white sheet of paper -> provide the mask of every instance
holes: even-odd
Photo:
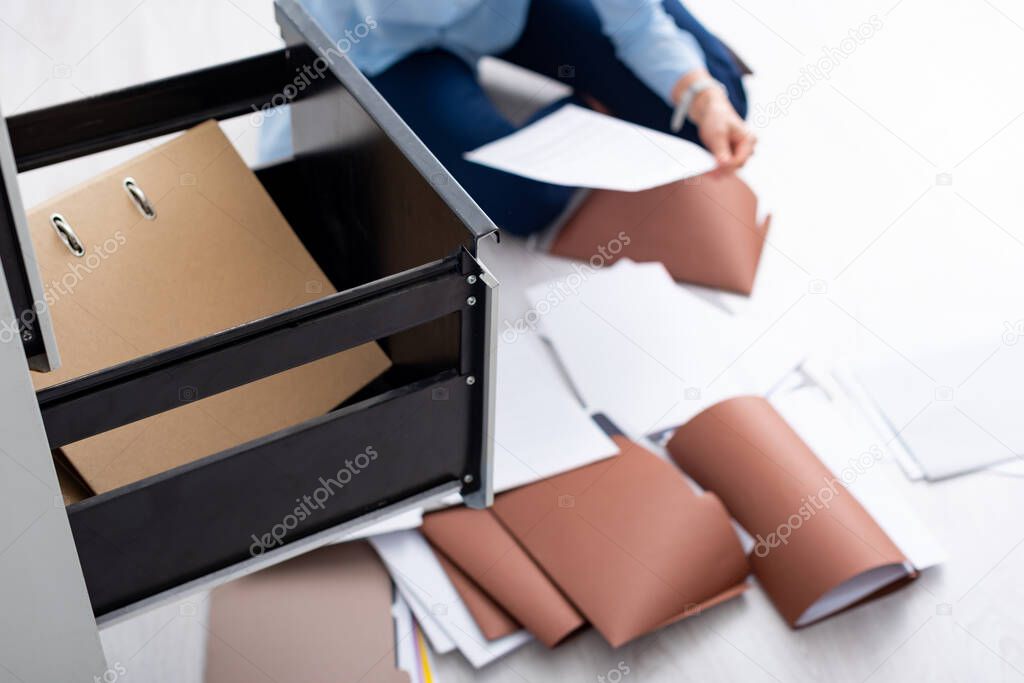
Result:
[[[843,414],[820,388],[812,385],[789,391],[772,394],[771,403],[818,457],[847,488],[917,569],[923,569],[945,562],[946,554],[897,487],[901,482],[894,463],[887,462],[884,449],[873,432],[857,428],[844,418]]]
[[[676,427],[717,400],[744,393],[763,395],[801,361],[803,352],[799,345],[770,336],[771,323],[753,316],[741,318],[731,315],[677,286],[660,263],[636,264],[626,260],[573,281],[562,280],[531,288],[526,294],[533,303],[541,332],[548,338],[589,411],[604,413],[629,434],[649,434]]]
[[[627,122],[574,105],[566,105],[555,112],[510,135],[465,154],[467,160],[521,176],[558,185],[628,191],[640,191],[708,172],[716,167],[713,157],[699,146],[686,140]]]
[[[831,374],[839,386],[852,411],[860,417],[878,437],[899,464],[908,480],[916,481],[924,478],[924,472],[917,461],[897,436],[896,431],[881,412],[860,381],[849,367],[843,366],[833,368]]]
[[[411,683],[421,683],[419,672],[417,649],[414,621],[411,609],[401,592],[396,592],[392,608],[395,632],[395,653],[396,667],[409,674]]]
[[[425,621],[432,620],[455,645],[475,668],[481,668],[533,639],[525,629],[489,642],[478,627],[423,536],[416,530],[395,532],[371,538],[370,542],[377,551],[395,582],[399,587],[431,642],[435,644]]]
[[[906,448],[920,465],[927,479],[936,480],[972,471],[994,464],[1024,457],[1024,386],[1016,378],[1024,377],[1024,343],[1000,344],[991,341],[940,351],[914,354],[917,367],[902,359],[857,369],[857,377]],[[918,368],[927,368],[928,376]]]
[[[579,271],[576,262],[535,250],[526,240],[503,235],[501,241],[484,240],[479,243],[479,257],[482,262],[500,282],[498,304],[499,334],[503,337],[510,337],[529,311],[529,304],[525,292],[532,286],[555,280],[568,278]]]
[[[487,641],[476,625],[464,604],[460,601],[457,614],[453,615],[449,612],[435,613],[438,603],[424,604],[425,596],[411,581],[403,581],[407,596],[419,609],[418,614],[425,609],[436,626],[440,628],[453,640],[456,648],[474,668],[480,668],[490,664],[530,641],[533,637],[525,631],[521,630],[492,641]],[[471,624],[477,631],[466,631]]]
[[[409,606],[413,613],[433,651],[443,655],[456,650],[456,645],[441,625],[430,613],[429,608],[424,606],[415,599],[414,591],[406,581],[394,580],[396,589]]]
[[[585,411],[569,387],[548,346],[535,332],[528,332],[511,341],[503,339],[498,343],[495,436],[494,490],[500,492],[559,474],[617,454],[618,449]]]
[[[857,575],[829,591],[809,607],[796,622],[797,627],[804,626],[848,607],[886,587],[912,574],[913,568],[905,563],[901,565],[884,565]]]
[[[578,271],[575,263],[532,250],[521,240],[504,237],[500,243],[488,240],[480,244],[480,258],[500,282],[498,325],[494,490],[500,492],[592,463],[618,453],[615,445],[593,421],[578,399],[550,347],[531,326],[526,290],[530,286],[560,278],[567,278]]]

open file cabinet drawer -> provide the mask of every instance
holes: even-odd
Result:
[[[51,449],[179,406],[183,386],[203,398],[374,340],[380,341],[395,365],[390,372],[341,407],[321,417],[70,506],[67,512],[95,616],[107,622],[177,593],[212,584],[307,550],[351,528],[430,497],[459,491],[471,506],[489,505],[496,282],[475,259],[477,240],[496,237],[495,228],[341,52],[321,58],[324,36],[296,4],[282,2],[277,15],[291,47],[266,55],[8,118],[13,157],[3,168],[24,171],[187,128],[209,118],[266,115],[279,94],[291,104],[295,158],[258,171],[260,179],[340,292],[311,303],[38,392],[37,399]],[[4,270],[16,312],[33,306],[30,287],[10,279],[31,276],[31,260],[4,248]],[[17,245],[20,204],[6,183],[8,243]],[[24,334],[25,348],[37,367],[46,367],[46,350],[33,334]],[[295,75],[314,63],[320,75],[298,90]]]

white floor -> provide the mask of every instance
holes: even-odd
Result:
[[[755,304],[778,309],[778,325],[792,325],[825,354],[898,354],[913,362],[921,351],[967,332],[999,347],[1004,326],[1024,319],[1024,193],[1020,189],[1018,150],[1024,149],[1024,88],[1019,86],[1019,65],[1024,63],[1024,7],[1008,0],[865,0],[847,3],[692,0],[693,10],[732,44],[754,68],[751,117],[762,140],[749,174],[776,214]],[[439,660],[439,681],[541,682],[555,680],[617,680],[620,662],[631,672],[623,678],[647,681],[706,680],[783,681],[1024,680],[1024,481],[1005,473],[985,472],[937,484],[905,483],[904,490],[951,554],[950,563],[894,595],[797,633],[786,627],[759,590],[613,652],[591,631],[552,652],[531,645],[482,672],[474,672],[455,655]],[[0,102],[6,115],[273,48],[278,44],[269,0],[113,0],[85,5],[67,0],[6,0],[0,7]],[[188,682],[200,680],[204,605],[198,598],[110,628],[102,636],[111,663],[120,662],[132,680]],[[22,177],[29,205],[133,150],[124,150]],[[259,131],[240,120],[229,129],[243,153],[252,155]],[[828,62],[828,79],[812,72]],[[867,37],[847,39],[859,27]]]

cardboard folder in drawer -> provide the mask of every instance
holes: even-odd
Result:
[[[51,373],[33,373],[34,386],[40,389],[270,315],[332,293],[333,289],[264,189],[214,121],[206,123],[36,208],[28,217],[44,283],[44,295],[54,323],[62,367]],[[390,362],[376,343],[369,343],[220,394],[203,397],[191,386],[179,387],[181,407],[62,447],[65,456],[86,483],[98,494],[328,412],[387,368]]]

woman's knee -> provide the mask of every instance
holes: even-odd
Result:
[[[511,234],[519,236],[526,236],[539,232],[553,223],[567,207],[575,189],[519,178],[510,178],[510,182],[502,189],[490,193],[478,202],[499,228]]]

